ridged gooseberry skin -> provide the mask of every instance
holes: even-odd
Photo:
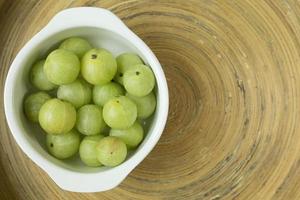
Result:
[[[59,86],[58,90],[57,91],[57,97],[60,99],[70,102],[76,108],[78,108],[82,106],[91,102],[92,96],[92,89],[89,84],[85,81],[81,79],[78,79],[73,82],[72,83]]]
[[[120,84],[112,82],[109,83],[104,85],[98,85],[94,86],[93,91],[93,102],[98,105],[103,106],[105,105],[105,103],[114,98],[119,96],[123,96],[125,94],[125,90],[124,89]]]
[[[137,108],[137,109],[138,115],[137,113],[138,118],[145,119],[151,116],[155,110],[156,106],[156,100],[155,96],[153,92],[151,92],[147,95],[142,97],[137,97],[132,95],[128,93],[125,95],[129,98],[136,104]]]
[[[105,104],[103,108],[103,117],[106,124],[112,128],[117,129],[125,129],[130,127],[135,121],[137,117],[137,107],[128,97],[122,96],[112,99]]]
[[[47,57],[44,66],[44,71],[49,81],[57,85],[69,84],[76,80],[79,74],[80,70],[80,62],[77,56],[72,52],[67,50],[61,49],[57,49],[50,53]]]
[[[97,157],[100,163],[101,163],[106,166],[112,167],[116,166],[120,164],[126,159],[127,153],[127,149],[126,145],[123,141],[116,137],[109,136],[102,139],[101,139],[96,148],[97,150]]]
[[[114,80],[115,80],[122,85],[123,85],[123,81],[124,73],[128,70],[135,66],[135,65],[142,64],[143,64],[143,62],[139,56],[133,53],[124,53],[120,55],[116,58],[118,68],[117,71],[116,76],[115,74]]]
[[[86,40],[82,38],[78,37],[72,37],[63,41],[59,47],[60,49],[64,49],[70,51],[74,53],[80,58],[88,51],[93,48],[92,47],[91,44]]]
[[[38,118],[40,109],[44,103],[50,99],[51,99],[50,95],[49,95],[45,92],[39,92],[31,94],[25,98],[24,103],[24,111],[27,118],[28,119],[33,122],[38,122]]]
[[[105,136],[101,135],[94,135],[90,136],[85,136],[80,145],[79,152],[80,157],[82,162],[86,165],[92,167],[97,167],[102,165],[97,158],[97,152],[96,148],[99,142]]]
[[[45,102],[41,108],[39,112],[39,123],[43,130],[44,129],[47,133],[52,134],[63,134],[68,132],[74,127],[76,120],[76,111],[73,105],[67,102],[60,100],[56,98],[54,98]]]
[[[40,90],[47,91],[54,89],[56,86],[56,85],[49,81],[45,73],[44,72],[44,68],[45,60],[41,60],[37,62],[32,66],[32,67],[30,71],[30,81],[32,85],[36,88]]]
[[[103,119],[102,114],[102,109],[100,106],[91,104],[89,104],[81,107],[77,112],[77,116],[76,127],[79,132],[85,135],[96,135],[101,133],[105,127],[106,125]]]
[[[86,53],[82,58],[81,63],[81,73],[84,79],[88,82],[94,85],[102,85],[107,83],[111,81],[115,75],[117,70],[117,65],[116,60],[110,52],[104,49],[92,49]]]
[[[74,155],[78,152],[80,143],[80,135],[77,131],[73,129],[67,133],[58,135],[51,134],[47,134],[46,138],[46,142],[47,148],[50,153],[50,154],[59,159],[66,159],[73,156]]]
[[[126,91],[132,95],[139,97],[145,96],[150,93],[153,89],[155,85],[155,78],[153,73],[151,69],[145,65],[138,65],[133,68],[125,72],[123,82]]]
[[[143,139],[144,131],[143,132],[143,127],[136,121],[132,126],[127,129],[111,129],[109,135],[112,136],[116,137],[122,140],[126,145],[128,149],[133,149],[137,147]]]

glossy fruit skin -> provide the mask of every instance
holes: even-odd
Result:
[[[103,117],[106,124],[115,129],[125,129],[130,127],[135,121],[137,117],[137,107],[128,97],[122,96],[116,98],[112,99],[105,104],[103,108]]]
[[[117,64],[116,60],[110,52],[104,49],[92,49],[86,53],[82,58],[81,63],[81,73],[84,79],[88,82],[94,85],[102,85],[108,83],[112,80],[116,73],[117,69]]]
[[[62,49],[57,49],[50,53],[46,59],[44,67],[44,71],[49,81],[57,85],[69,84],[76,80],[79,74],[80,70],[80,62],[77,56],[73,52]]]
[[[86,104],[88,104],[91,102],[92,96],[92,90],[90,86],[87,82],[82,79],[78,79],[73,82],[69,84],[59,86],[57,93],[57,97],[60,99],[70,102],[76,108],[78,108]]]
[[[123,82],[126,91],[132,95],[139,97],[145,96],[150,93],[153,89],[155,85],[155,78],[153,73],[150,68],[145,65],[138,65],[133,68],[125,72]]]
[[[121,140],[115,137],[109,136],[102,139],[101,139],[96,148],[97,150],[97,157],[98,159],[103,165],[112,167],[116,166],[120,164],[125,160],[127,155],[127,151],[126,144]]]
[[[103,119],[102,114],[102,109],[100,106],[96,105],[88,104],[89,105],[85,105],[78,110],[77,112],[77,116],[76,127],[79,132],[85,135],[96,135],[101,133],[105,127],[106,125]]]
[[[96,147],[101,139],[105,137],[102,135],[94,135],[92,136],[85,136],[83,140],[80,145],[79,152],[80,157],[83,163],[88,166],[93,167],[98,167],[102,165],[98,160],[97,157],[97,152]]]
[[[64,134],[56,135],[51,134],[47,134],[46,138],[46,142],[47,148],[50,153],[50,154],[59,159],[66,159],[71,157],[77,153],[79,149],[80,141],[80,135],[76,130],[72,130],[69,132]]]
[[[82,38],[78,37],[72,37],[63,41],[59,47],[59,49],[62,49],[70,51],[74,53],[80,58],[88,51],[91,49],[92,49],[92,47],[88,41]]]
[[[116,137],[122,140],[126,145],[128,149],[133,149],[137,147],[143,139],[144,132],[142,126],[137,122],[135,122],[132,126],[127,129],[111,129],[109,135],[112,136]]]
[[[38,122],[38,117],[40,109],[44,103],[50,99],[51,99],[50,95],[44,92],[36,92],[38,93],[34,93],[26,97],[24,101],[24,111],[26,118],[33,122]]]
[[[125,94],[125,90],[124,89],[120,84],[112,82],[109,83],[104,85],[98,85],[94,86],[93,91],[93,102],[98,105],[103,106],[110,100],[114,98],[119,96],[123,96]]]
[[[114,167],[125,161],[128,151],[137,148],[144,138],[144,131],[148,130],[148,124],[142,126],[140,122],[146,122],[155,111],[156,103],[156,98],[153,92],[155,85],[155,77],[150,67],[146,66],[140,57],[133,53],[123,53],[115,59],[112,53],[105,49],[93,49],[88,41],[78,36],[65,39],[58,48],[50,53],[45,60],[40,60],[32,66],[29,76],[30,82],[36,89],[49,92],[37,92],[24,99],[24,113],[30,121],[37,122],[46,133],[46,146],[50,154],[59,159],[67,159],[78,153],[80,158],[85,165],[91,167],[107,166]],[[49,94],[58,96],[53,99]],[[81,134],[85,135],[81,142]]]
[[[117,62],[118,69],[116,74],[114,78],[119,84],[123,85],[123,81],[124,73],[128,70],[132,68],[134,66],[139,64],[143,64],[143,62],[139,56],[133,53],[123,53],[116,58]]]
[[[138,118],[145,119],[151,116],[155,110],[156,106],[156,99],[154,94],[152,93],[154,92],[150,92],[148,95],[142,97],[138,97],[131,95],[128,93],[125,95],[129,98],[136,104],[137,108],[137,114]]]
[[[30,71],[30,81],[32,85],[36,88],[40,90],[47,91],[54,89],[56,86],[56,85],[49,81],[47,77],[44,72],[44,66],[45,60],[41,60],[37,62],[36,62],[32,67]]]
[[[40,125],[47,133],[52,134],[64,134],[70,131],[74,127],[76,120],[76,111],[73,105],[67,102],[60,100],[56,98],[54,98],[45,102],[41,108],[39,112],[39,123]]]

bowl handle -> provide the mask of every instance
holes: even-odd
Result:
[[[108,10],[102,8],[90,7],[74,7],[76,8],[71,8],[63,10],[56,14],[48,24],[46,27],[49,30],[61,30],[69,28],[81,26],[92,27],[104,28],[112,31],[127,35],[130,32],[127,26],[114,14]]]

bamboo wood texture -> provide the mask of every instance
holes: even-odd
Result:
[[[300,21],[300,1],[290,0],[155,0],[148,1],[144,0],[119,1],[115,0],[81,0],[77,1],[67,0],[0,0],[0,75],[2,91],[9,66],[20,48],[36,33],[59,11],[68,7],[85,6],[94,6],[108,8],[121,18],[126,24],[150,46],[161,62],[167,77],[170,93],[170,110],[167,126],[158,144],[148,157],[133,171],[119,187],[103,193],[85,194],[66,192],[58,188],[50,178],[25,155],[16,144],[6,124],[3,106],[3,98],[1,98],[0,132],[0,199],[44,200],[66,199],[77,200],[88,199],[92,200],[101,199],[127,200],[138,199],[190,199],[194,200],[243,199],[267,200],[272,199],[300,199]]]

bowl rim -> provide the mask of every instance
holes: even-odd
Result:
[[[108,177],[113,174],[120,178],[114,183],[106,187],[91,189],[91,191],[102,191],[116,186],[147,156],[157,143],[163,131],[167,120],[169,104],[169,98],[167,82],[161,66],[157,58],[147,45],[135,34],[116,16],[111,12],[102,8],[82,7],[77,7],[64,10],[55,15],[49,23],[39,32],[32,37],[17,54],[10,67],[6,78],[4,90],[4,107],[6,119],[11,132],[17,143],[25,154],[40,167],[49,174],[50,177],[62,188],[69,191],[90,192],[85,188],[78,188],[71,184],[59,183],[59,177],[65,173],[71,176],[78,177],[86,176],[89,179],[94,178],[90,176],[100,175]],[[150,136],[142,148],[138,149],[130,158],[118,166],[99,172],[88,173],[66,169],[46,159],[38,152],[33,147],[24,136],[25,134],[18,125],[14,122],[17,117],[13,105],[13,91],[18,69],[22,66],[22,62],[28,58],[34,47],[38,45],[52,35],[71,28],[85,28],[88,27],[99,28],[108,30],[122,36],[130,44],[136,47],[146,59],[147,58],[148,63],[155,75],[159,99],[157,103],[157,123],[153,125],[152,132],[149,132]],[[116,24],[112,25],[107,22],[103,24],[96,24],[95,21],[86,21],[100,14]],[[66,26],[65,21],[79,15],[83,15],[82,20],[74,21]]]

